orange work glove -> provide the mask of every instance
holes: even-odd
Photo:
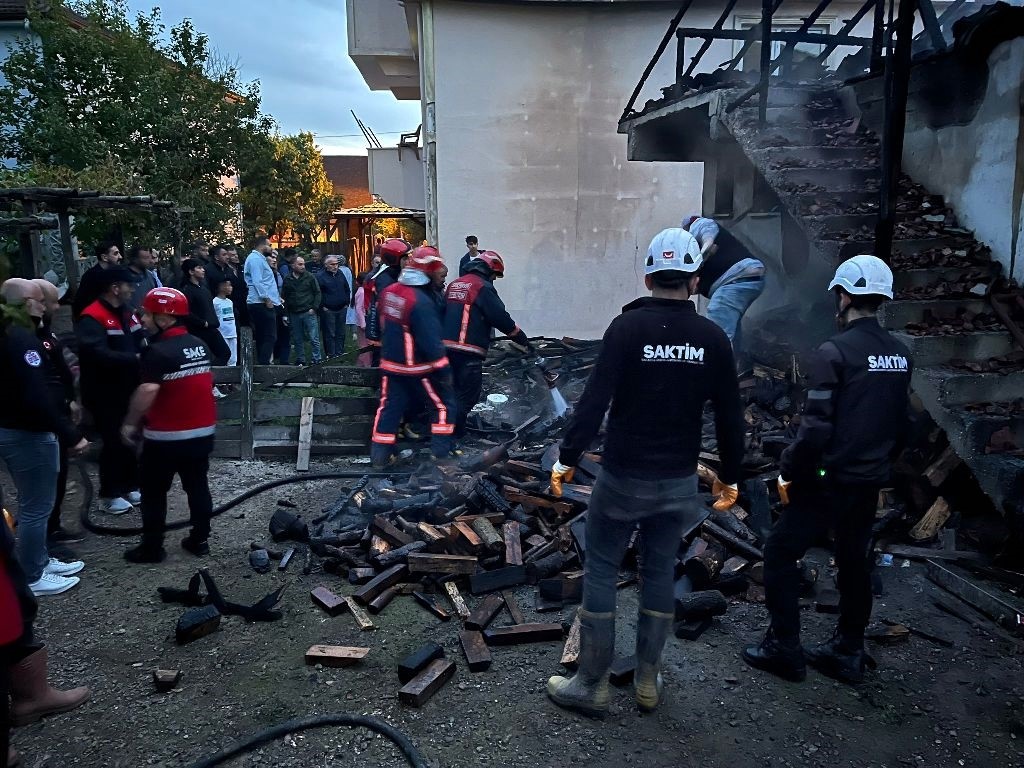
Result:
[[[781,474],[780,474],[777,480],[777,487],[781,502],[784,505],[788,505],[790,502],[788,491],[793,481],[788,481],[783,478]]]
[[[572,482],[574,477],[575,467],[566,466],[556,461],[552,469],[550,477],[551,490],[552,496],[561,497],[563,493],[563,482]]]
[[[718,511],[724,511],[729,509],[736,504],[739,496],[738,484],[727,485],[716,479],[713,483],[712,491],[712,495],[718,497],[718,500],[714,503],[713,508]]]

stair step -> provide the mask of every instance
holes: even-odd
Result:
[[[932,267],[921,269],[907,269],[894,271],[894,287],[897,293],[904,290],[935,284],[942,281],[957,281],[962,279],[970,273],[978,271],[979,267],[956,268],[938,268]]]
[[[766,112],[766,122],[771,125],[812,129],[822,127],[816,124],[831,118],[837,118],[841,119],[847,117],[846,113],[839,107],[808,107],[788,105],[784,106],[773,106],[770,102]],[[758,101],[755,95],[736,111],[733,121],[741,128],[746,127],[745,123],[758,120]]]
[[[795,146],[748,150],[748,154],[758,159],[764,159],[768,162],[777,162],[781,160],[791,160],[809,163],[827,161],[851,161],[851,166],[856,161],[862,161],[862,166],[867,167],[877,162],[877,150],[871,148],[853,147]]]
[[[946,299],[898,300],[883,303],[879,313],[880,323],[888,329],[900,329],[911,323],[918,323],[923,321],[927,312],[936,317],[954,317],[962,311],[977,313],[989,311],[989,304],[984,299]]]
[[[1015,371],[1007,373],[977,373],[942,366],[944,367],[920,367],[915,373],[915,389],[930,399],[943,405],[949,407],[981,402],[1009,402],[1022,396],[1024,392],[1024,371]]]
[[[892,334],[907,346],[911,353],[915,366],[924,367],[942,365],[954,360],[978,361],[1007,354],[1015,348],[1010,333],[1003,331],[979,331],[966,334],[924,335],[917,336],[899,331]]]
[[[768,148],[775,147],[779,148],[800,147],[832,147],[831,141],[838,141],[841,148],[843,139],[841,134],[837,134],[836,129],[831,129],[810,127],[790,126],[783,130],[770,131],[752,139],[753,148]],[[851,148],[856,147],[879,150],[880,146],[876,136],[870,135],[870,143],[852,145]]]
[[[783,187],[791,187],[807,184],[813,184],[828,188],[834,187],[854,189],[871,181],[877,183],[880,177],[879,167],[862,167],[858,168],[830,169],[810,168],[770,169],[766,173],[771,177],[767,180]]]
[[[1020,415],[1008,416],[994,416],[968,411],[961,408],[954,408],[951,415],[961,423],[961,440],[966,450],[984,455],[994,433],[1004,428],[1008,428],[1013,439],[1018,447],[1024,447],[1024,416]]]

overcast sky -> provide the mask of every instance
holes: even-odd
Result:
[[[132,12],[159,7],[167,28],[188,16],[199,30],[209,35],[214,46],[230,60],[237,61],[243,79],[260,81],[263,111],[275,117],[285,134],[312,131],[325,154],[365,154],[365,142],[349,110],[353,110],[378,135],[385,146],[398,142],[398,133],[413,131],[420,122],[419,102],[398,101],[387,91],[371,93],[347,53],[345,0],[142,0],[127,0]]]

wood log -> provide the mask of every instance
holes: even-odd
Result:
[[[538,592],[543,599],[552,601],[569,602],[581,602],[583,594],[583,578],[563,578],[543,579],[538,582]]]
[[[451,581],[447,581],[444,585],[446,591],[457,615],[464,621],[470,616],[470,612],[456,584]]]
[[[409,555],[423,550],[427,546],[425,542],[417,540],[398,548],[396,548],[377,556],[372,559],[379,568],[386,569],[398,564],[407,562]]]
[[[446,542],[447,537],[444,531],[436,526],[423,522],[417,523],[417,531],[427,545],[428,549],[432,551],[436,548],[442,548]]]
[[[185,645],[201,638],[217,630],[221,620],[221,614],[215,606],[208,605],[201,607],[188,609],[182,615],[177,622],[175,631],[176,641],[179,645]]]
[[[330,615],[335,616],[346,610],[347,605],[345,599],[336,595],[325,586],[321,585],[311,591],[310,594],[312,601]]]
[[[488,644],[500,646],[555,640],[560,640],[563,636],[564,632],[561,624],[545,623],[529,623],[518,625],[484,630],[484,636]]]
[[[951,446],[947,446],[937,459],[927,468],[923,474],[926,480],[935,488],[939,487],[948,477],[951,472],[962,463],[961,459],[955,452]]]
[[[527,576],[525,566],[507,566],[506,567],[487,572],[476,573],[470,576],[470,583],[471,593],[475,595],[519,585],[525,583]]]
[[[471,522],[471,526],[474,531],[479,537],[483,543],[485,549],[490,552],[501,552],[504,548],[504,542],[502,537],[486,517],[479,517]]]
[[[561,552],[555,552],[545,557],[534,561],[526,566],[529,579],[532,583],[540,580],[554,576],[563,570],[570,560],[570,557]]]
[[[687,621],[679,622],[674,626],[674,633],[677,638],[692,641],[696,640],[712,625],[712,618],[706,618]]]
[[[278,570],[282,572],[286,570],[289,564],[295,553],[295,548],[290,548],[284,552],[281,559],[279,563]]]
[[[399,692],[399,698],[402,703],[416,707],[420,707],[436,694],[455,673],[456,667],[455,662],[442,658],[433,661],[421,672],[404,686]]]
[[[503,529],[503,533],[505,552],[505,561],[507,565],[523,565],[523,560],[520,531],[520,523],[513,521],[509,521],[504,524]]]
[[[927,576],[932,582],[945,589],[990,618],[998,625],[1019,636],[1024,635],[1024,608],[1010,601],[1010,596],[993,591],[987,585],[983,587],[953,570],[933,560],[927,560]]]
[[[357,585],[361,585],[365,584],[374,578],[376,574],[376,570],[370,567],[364,568],[351,568],[348,573],[348,579],[350,584]]]
[[[467,547],[473,552],[478,552],[483,549],[483,541],[479,536],[472,528],[469,523],[462,521],[455,521],[452,525],[452,530],[456,541]]]
[[[380,574],[354,592],[352,596],[359,604],[367,605],[387,589],[402,581],[409,573],[407,565],[398,564]]]
[[[952,515],[949,505],[943,498],[939,497],[917,523],[909,532],[910,537],[918,542],[928,541],[936,537],[939,531]]]
[[[580,648],[581,621],[579,612],[577,612],[566,639],[561,658],[560,663],[571,671],[577,667]]]
[[[740,573],[750,562],[740,556],[734,556],[726,560],[720,573],[720,577],[724,578],[734,576]]]
[[[180,670],[154,669],[152,675],[155,688],[158,692],[167,692],[175,688],[181,680],[182,674]]]
[[[414,541],[410,535],[400,530],[390,521],[385,517],[381,515],[376,515],[371,522],[370,529],[374,534],[386,541],[394,547],[401,547]]]
[[[451,617],[449,613],[442,608],[432,596],[419,591],[413,591],[412,596],[416,601],[435,616],[442,621],[449,621]]]
[[[443,647],[434,642],[428,642],[406,657],[399,663],[397,668],[399,680],[404,684],[408,682],[425,669],[431,662],[444,657]]]
[[[481,632],[477,630],[466,629],[459,632],[460,642],[469,668],[471,672],[485,671],[491,666],[492,656]]]
[[[371,601],[366,606],[371,615],[377,615],[399,594],[399,590],[397,586],[392,586],[385,589]]]
[[[501,594],[514,624],[522,624],[526,622],[521,609],[514,595],[508,590],[503,590]]]
[[[381,537],[374,535],[371,538],[368,552],[371,560],[375,560],[382,555],[392,550],[393,548],[392,544]]]
[[[675,614],[677,620],[686,621],[724,615],[728,609],[728,603],[725,597],[721,592],[711,590],[692,592],[676,598]]]
[[[320,665],[324,667],[337,668],[352,666],[367,656],[371,649],[364,647],[352,647],[321,645],[312,645],[305,654],[305,661],[307,665]]]
[[[697,475],[699,480],[704,483],[710,488],[719,480],[719,478],[716,472],[702,462],[698,462],[697,467]]]
[[[366,631],[374,630],[375,626],[367,613],[356,602],[351,596],[345,598],[346,603],[351,614],[361,630]]]
[[[756,534],[751,529],[738,519],[731,509],[726,511],[713,511],[710,518],[714,523],[752,545],[756,546],[759,540]]]
[[[717,540],[728,548],[750,559],[759,560],[763,560],[763,551],[722,528],[709,519],[704,521],[701,525],[703,531]]]
[[[467,556],[440,554],[413,553],[407,557],[409,572],[414,573],[472,574],[476,569],[478,562],[476,556]]]
[[[504,608],[505,604],[503,598],[499,595],[492,594],[486,596],[476,607],[471,613],[465,624],[466,629],[481,631],[485,629],[500,611]]]
[[[522,504],[528,508],[542,508],[551,510],[561,517],[566,517],[573,513],[574,508],[572,503],[536,495],[528,494],[518,490],[505,487],[503,491],[504,498],[512,504]]]
[[[727,556],[725,548],[716,542],[708,542],[706,547],[697,555],[688,559],[684,563],[684,570],[696,590],[706,589],[715,581],[721,571]]]
[[[533,534],[526,538],[525,542],[532,550],[545,545],[547,543],[547,539],[538,534]]]

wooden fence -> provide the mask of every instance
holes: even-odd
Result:
[[[358,455],[368,453],[373,418],[378,405],[379,373],[377,369],[327,365],[307,368],[277,365],[255,366],[251,331],[242,328],[239,340],[240,366],[213,368],[217,385],[232,385],[234,391],[216,403],[218,419],[214,455],[223,458],[295,457],[299,470],[308,468],[309,455]],[[353,393],[339,396],[328,388],[354,388]]]

